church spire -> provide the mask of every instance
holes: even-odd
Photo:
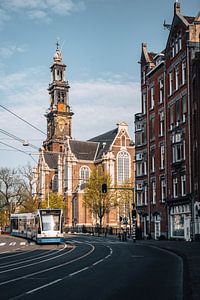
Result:
[[[57,45],[56,51],[54,55],[54,62],[58,64],[61,64],[62,62],[62,54],[60,48],[60,46],[57,40],[56,47]]]
[[[63,148],[64,141],[67,137],[71,138],[71,124],[73,113],[70,108],[69,103],[69,91],[70,87],[67,80],[65,82],[65,73],[66,65],[62,61],[62,55],[58,41],[56,44],[56,51],[54,55],[54,61],[51,67],[50,66],[51,72],[51,77],[52,79],[48,89],[50,97],[50,106],[46,113],[47,123],[47,138],[44,143],[44,147],[48,150],[53,151],[59,151],[59,149]]]

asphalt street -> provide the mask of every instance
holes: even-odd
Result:
[[[94,300],[141,299],[183,300],[183,264],[180,257],[166,250],[157,248],[150,245],[140,245],[136,243],[126,242],[121,242],[116,239],[102,237],[84,236],[68,236],[65,243],[59,246],[55,245],[41,246],[19,239],[4,236],[0,238],[0,299],[74,299],[79,300],[89,299]]]

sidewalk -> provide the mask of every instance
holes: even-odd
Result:
[[[138,244],[143,244],[150,245],[166,249],[175,253],[183,258],[184,272],[184,294],[186,295],[183,300],[199,300],[200,298],[200,242],[195,242],[173,241],[164,241],[144,240],[140,240],[142,241],[137,241]]]

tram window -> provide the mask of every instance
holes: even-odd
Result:
[[[18,229],[18,219],[12,219],[11,222],[12,225],[12,229]]]
[[[44,231],[48,231],[59,230],[59,227],[60,219],[59,215],[43,215],[42,218],[42,230]]]

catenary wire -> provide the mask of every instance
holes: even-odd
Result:
[[[8,109],[4,106],[0,104],[0,107],[7,111],[16,117],[30,126],[36,130],[40,132],[46,136],[46,133],[39,129],[35,126],[33,125],[29,122],[24,119],[16,114],[10,110]]]

